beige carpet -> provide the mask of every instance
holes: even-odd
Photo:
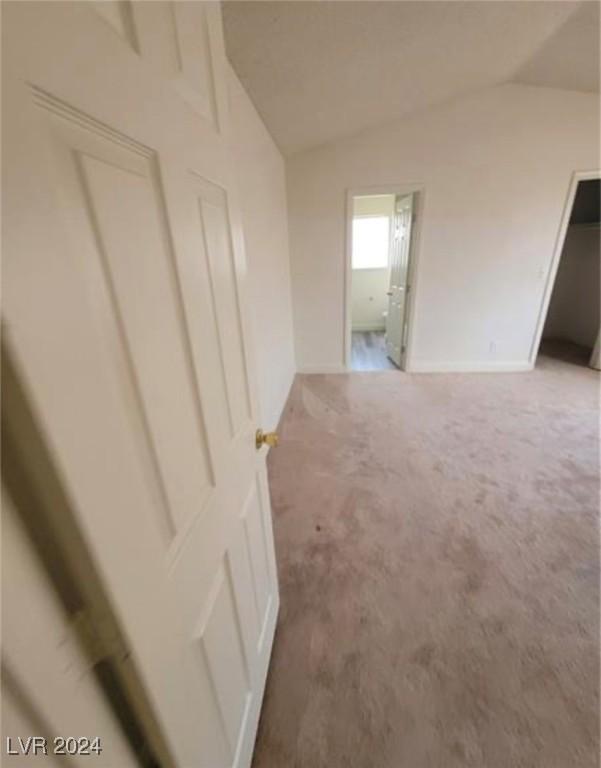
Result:
[[[280,446],[268,458],[281,589],[281,609],[253,768],[588,768],[599,765],[599,447],[598,374],[584,367],[544,358],[535,372],[525,374],[415,375],[387,372],[297,377],[282,421]]]

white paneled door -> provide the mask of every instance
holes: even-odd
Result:
[[[397,366],[402,367],[404,351],[406,344],[406,310],[413,211],[413,195],[397,196],[395,203],[395,209],[393,223],[393,233],[391,247],[389,296],[388,309],[386,320],[386,343],[387,355]]]
[[[278,608],[278,595],[264,451],[255,450],[257,413],[245,301],[246,268],[229,145],[225,61],[219,5],[201,2],[5,2],[3,8],[3,318],[7,340],[89,548],[99,570],[173,758],[178,768],[217,768],[249,766]]]

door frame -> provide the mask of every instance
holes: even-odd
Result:
[[[425,185],[420,182],[354,187],[347,188],[345,203],[345,224],[343,328],[343,362],[345,371],[351,371],[352,307],[352,237],[353,199],[357,196],[384,195],[392,194],[401,196],[414,195],[413,213],[415,218],[413,223],[410,246],[407,284],[410,288],[405,312],[406,338],[406,348],[402,358],[401,371],[411,371],[414,320],[417,304],[416,299],[418,283],[422,222],[424,217]]]
[[[601,179],[601,170],[592,170],[590,171],[574,171],[571,176],[556,238],[553,253],[544,288],[530,350],[528,361],[530,367],[534,368],[538,355],[544,328],[563,250],[578,185],[580,181]]]

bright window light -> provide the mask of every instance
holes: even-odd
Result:
[[[389,259],[389,218],[385,216],[353,217],[352,246],[352,269],[371,269],[388,267]]]

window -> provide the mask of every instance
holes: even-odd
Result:
[[[366,216],[353,218],[352,227],[352,269],[371,269],[388,267],[389,259],[389,218],[385,216]]]

